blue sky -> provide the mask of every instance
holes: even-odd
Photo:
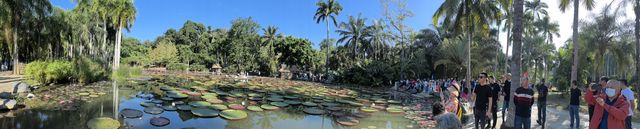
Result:
[[[316,4],[317,0],[183,0],[179,1],[175,0],[135,0],[134,3],[138,12],[136,20],[130,32],[125,33],[126,36],[135,37],[142,41],[147,40],[153,40],[170,28],[178,29],[188,20],[199,22],[215,28],[229,28],[231,20],[241,17],[251,17],[263,27],[271,25],[277,26],[280,32],[284,34],[308,39],[314,43],[315,48],[320,41],[326,37],[326,26],[324,23],[316,24],[313,15],[316,9]],[[339,22],[348,20],[348,16],[352,15],[355,16],[360,15],[368,20],[369,25],[372,20],[383,18],[382,12],[382,5],[379,0],[337,0],[344,7],[338,18]],[[407,6],[416,16],[407,19],[405,23],[416,31],[431,26],[431,16],[443,0],[408,0]],[[51,0],[52,5],[68,9],[72,9],[76,4],[68,0]],[[334,33],[335,27],[331,27],[331,37],[336,39],[339,35]]]

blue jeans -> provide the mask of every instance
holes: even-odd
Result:
[[[527,118],[523,117],[515,116],[515,129],[530,129],[531,127],[530,122],[531,124],[531,118]]]
[[[503,101],[503,106],[501,110],[503,115],[502,116],[502,120],[504,123],[505,119],[505,115],[506,117],[505,110],[506,112],[509,107],[509,101]]]
[[[580,128],[580,124],[579,111],[579,105],[570,105],[569,107],[570,115],[571,127],[573,127]]]

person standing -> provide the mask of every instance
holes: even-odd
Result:
[[[628,115],[625,120],[625,125],[626,129],[631,129],[632,127],[631,121],[633,114],[634,116],[633,108],[635,105],[634,100],[635,102],[634,92],[629,88],[626,80],[620,80],[621,84],[621,89],[622,87],[621,93],[626,99],[629,104],[630,104],[629,111]]]
[[[511,90],[511,75],[512,74],[508,73],[503,76],[504,82],[504,84],[502,90],[502,94],[504,99],[503,100],[502,114],[502,118],[503,124],[505,121],[505,112],[509,107],[510,96]]]
[[[542,129],[544,129],[546,121],[546,105],[548,93],[548,88],[545,84],[545,79],[541,79],[541,83],[537,86],[538,96],[538,118],[537,123],[540,125],[542,125]]]
[[[491,96],[496,96],[494,97],[492,97],[492,102],[493,102],[491,106],[491,115],[492,113],[491,119],[490,117],[487,127],[491,126],[491,129],[495,129],[495,127],[497,123],[497,103],[499,99],[499,97],[497,97],[499,95],[500,91],[500,87],[499,85],[493,76],[491,76],[489,77],[490,81],[491,91]]]
[[[526,72],[522,79],[521,80],[521,87],[517,88],[514,95],[514,103],[516,107],[515,116],[515,122],[514,120],[515,129],[530,129],[531,127],[531,108],[534,102],[533,94],[533,90],[529,88],[528,80],[527,77],[528,77]]]
[[[607,86],[607,82],[609,81],[609,78],[605,76],[602,76],[600,79],[599,84],[593,86],[591,92],[593,92],[592,95],[596,95],[600,93],[601,90],[602,92],[602,87]],[[595,105],[591,104],[588,103],[589,120],[590,121],[591,121],[593,114]]]
[[[589,123],[589,129],[622,129],[625,127],[624,124],[629,112],[629,104],[625,97],[620,97],[621,87],[619,81],[611,80],[607,82],[605,90],[599,94],[593,95],[594,86],[589,88],[585,96],[585,101],[590,104],[594,105],[594,110],[592,118]]]
[[[571,95],[570,99],[570,103],[569,107],[570,111],[570,128],[574,128],[579,129],[580,127],[579,111],[580,99],[581,93],[580,89],[577,88],[577,82],[578,81],[574,80],[571,82],[571,86],[570,95]],[[590,88],[593,85],[595,84],[590,84]]]
[[[472,95],[472,99],[473,99],[475,103],[474,106],[474,110],[475,122],[474,120],[475,128],[478,129],[480,127],[484,128],[485,127],[487,118],[491,116],[491,109],[490,105],[492,105],[492,102],[491,89],[487,80],[487,73],[482,72],[484,73],[481,73],[478,80],[479,80],[479,86],[476,87]]]

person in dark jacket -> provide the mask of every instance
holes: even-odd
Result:
[[[476,86],[476,87],[473,93],[472,98],[475,104],[474,105],[474,113],[475,119],[474,124],[476,128],[476,129],[480,128],[484,128],[487,122],[487,118],[491,116],[491,107],[493,99],[492,100],[491,92],[491,88],[487,79],[488,78],[487,74],[483,72],[483,73],[480,74],[479,79],[479,86]]]
[[[493,101],[491,109],[492,109],[491,112],[492,116],[489,118],[487,128],[495,129],[495,127],[497,123],[497,110],[498,112],[497,105],[498,105],[497,103],[499,99],[499,97],[497,97],[502,89],[500,87],[494,76],[491,76],[489,77],[491,89],[491,96],[495,96],[496,97],[492,97],[492,101]]]
[[[538,108],[538,118],[537,123],[540,125],[542,125],[542,129],[546,128],[545,127],[546,119],[546,105],[548,93],[548,88],[545,84],[545,80],[543,79],[542,79],[540,84],[537,86],[538,96],[538,102],[537,100]]]
[[[517,88],[514,95],[514,103],[516,107],[515,114],[515,122],[514,120],[515,129],[530,129],[531,127],[531,109],[534,102],[533,91],[531,88],[529,88],[527,72],[521,79],[521,87]]]
[[[577,88],[577,81],[575,80],[574,79],[571,83],[571,91],[570,89],[571,94],[569,107],[570,115],[570,128],[574,128],[579,129],[580,127],[579,109],[580,101],[581,92],[580,89]],[[592,83],[591,85],[590,83],[590,87],[595,84]]]
[[[501,95],[502,95],[504,99],[503,98],[502,117],[502,121],[504,124],[505,120],[505,116],[507,115],[504,115],[509,107],[510,101],[509,103],[511,96],[510,98],[511,92],[511,75],[512,74],[508,73],[503,76],[504,82],[503,86],[502,87],[502,91]]]

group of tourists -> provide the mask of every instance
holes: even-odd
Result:
[[[471,108],[467,111],[462,103],[468,100],[461,96],[463,87],[456,80],[430,81],[408,81],[396,83],[400,86],[417,87],[417,89],[430,89],[424,92],[434,91],[440,95],[440,102],[433,104],[433,108],[434,119],[438,123],[437,127],[441,129],[457,129],[462,128],[461,120],[463,119],[463,112],[472,111],[474,119],[473,122],[476,129],[483,128],[487,128],[495,129],[497,123],[498,102],[503,98],[501,112],[504,114],[510,105],[508,100],[512,99],[515,106],[515,117],[513,121],[516,129],[530,129],[532,110],[535,100],[537,100],[538,115],[536,123],[544,129],[546,124],[546,113],[547,97],[551,87],[547,85],[543,78],[537,85],[530,84],[526,72],[520,80],[521,84],[513,93],[513,97],[510,96],[511,74],[502,75],[501,80],[482,72],[478,77],[477,81],[473,81],[476,85],[470,87],[471,93],[469,100]],[[633,115],[634,99],[634,93],[629,87],[626,80],[611,80],[607,77],[601,77],[599,83],[590,83],[584,92],[580,89],[576,80],[571,81],[569,106],[570,124],[570,128],[580,129],[580,97],[583,97],[589,108],[589,129],[631,129],[631,120]],[[502,123],[505,123],[505,115],[502,116]],[[534,91],[538,94],[534,99]]]

